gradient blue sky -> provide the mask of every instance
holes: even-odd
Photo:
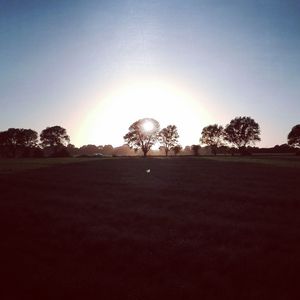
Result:
[[[193,103],[187,101],[186,106],[192,108],[182,115],[179,108],[168,115],[166,106],[170,105],[160,100],[165,120],[160,120],[163,126],[177,121],[183,145],[197,143],[203,127],[212,123],[227,124],[233,117],[244,115],[253,117],[261,126],[263,140],[258,146],[272,146],[286,142],[286,137],[292,126],[300,123],[300,1],[276,0],[243,0],[237,1],[191,0],[179,1],[175,0],[81,1],[0,0],[0,130],[15,127],[31,128],[40,131],[48,126],[60,125],[66,128],[71,137],[71,142],[78,146],[89,143],[121,145],[128,127],[134,121],[124,108],[124,102],[131,94],[123,96],[119,93],[118,100],[114,100],[113,109],[102,109],[101,103],[106,101],[106,107],[110,105],[109,95],[129,84],[134,89],[135,82],[166,82],[169,87],[174,85],[174,96],[181,89]],[[143,101],[142,96],[133,109],[138,113],[139,107],[151,106],[151,101]],[[117,101],[123,101],[122,111],[115,114],[118,109]],[[118,122],[117,114],[129,117]],[[189,127],[179,126],[187,122],[187,117],[190,121]],[[92,126],[94,131],[93,137],[88,134]],[[94,118],[105,121],[97,123]]]

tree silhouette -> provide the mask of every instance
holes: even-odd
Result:
[[[173,150],[176,157],[180,152],[182,150],[182,146],[178,144],[177,145],[173,147]]]
[[[40,136],[41,144],[44,149],[48,147],[50,148],[52,152],[51,156],[68,156],[68,152],[67,151],[66,146],[70,141],[70,139],[65,129],[59,126],[51,126],[53,127],[48,127],[41,132]]]
[[[191,147],[192,153],[193,151],[194,156],[198,156],[199,155],[199,151],[201,147],[199,146],[201,145],[192,145]]]
[[[212,125],[210,125],[206,127],[204,127],[202,131],[202,135],[200,139],[200,142],[203,144],[210,146],[213,153],[215,156],[217,153],[218,146],[219,147],[223,145],[224,130],[223,127],[216,124]]]
[[[103,155],[113,155],[113,153],[114,149],[112,145],[108,144],[109,145],[104,145],[100,151]]]
[[[174,147],[178,145],[178,141],[179,135],[177,129],[178,128],[174,125],[168,125],[167,127],[162,129],[159,133],[158,139],[162,146],[165,152],[165,155],[168,156],[169,151],[174,149]]]
[[[96,154],[100,152],[98,147],[97,146],[92,144],[87,144],[89,145],[84,145],[79,148],[79,153],[82,155],[92,155]]]
[[[187,145],[186,145],[183,150],[184,154],[187,155],[191,155],[192,151],[191,146]]]
[[[18,154],[23,156],[32,148],[37,147],[37,132],[30,129],[16,128],[9,128],[8,130],[0,133],[0,141],[1,151],[2,155],[9,157],[14,157]]]
[[[43,147],[45,147],[66,146],[70,141],[70,139],[65,129],[59,126],[51,126],[53,127],[48,127],[41,132],[40,137],[41,143]]]
[[[246,154],[246,146],[252,143],[253,145],[256,141],[260,141],[260,129],[259,124],[255,122],[255,120],[250,117],[244,117],[237,117],[230,122],[226,127],[224,131],[225,132],[224,139],[230,143],[234,146],[238,148],[241,154]]]
[[[36,147],[38,143],[38,135],[36,131],[29,129],[20,129],[20,134],[19,132],[21,143],[22,145],[26,147]]]
[[[125,142],[130,148],[135,150],[136,151],[140,149],[143,151],[143,154],[145,158],[152,146],[156,143],[158,138],[158,134],[160,127],[159,122],[154,119],[149,118],[145,118],[139,120],[135,122],[129,127],[129,131],[124,137]],[[151,129],[147,128],[145,128],[145,124],[152,124]]]
[[[294,126],[288,135],[288,144],[294,147],[300,148],[300,124]]]

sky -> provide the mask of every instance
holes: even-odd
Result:
[[[260,124],[262,141],[257,146],[269,147],[286,142],[287,135],[293,126],[300,123],[300,0],[184,0],[112,0],[108,1],[94,0],[54,0],[50,1],[26,0],[0,0],[0,132],[11,127],[34,129],[39,132],[48,126],[59,125],[66,128],[72,143],[78,146],[89,144],[118,146],[123,144],[123,137],[132,123],[141,118],[156,118],[162,127],[172,124],[177,125],[182,145],[198,144],[203,127],[216,123],[224,126],[237,116],[250,116]]]

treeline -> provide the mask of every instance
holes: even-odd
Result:
[[[232,155],[239,154],[243,155],[258,154],[295,153],[300,154],[300,124],[294,126],[289,133],[287,137],[287,143],[269,148],[263,148],[255,147],[254,143],[260,140],[260,129],[258,124],[251,117],[237,117],[224,127],[217,124],[210,125],[203,128],[198,144],[183,147],[178,143],[179,136],[177,128],[174,124],[161,129],[158,121],[148,118],[142,119],[135,122],[129,127],[129,131],[124,137],[125,144],[119,147],[114,147],[111,145],[84,145],[79,148],[70,143],[70,138],[65,128],[58,126],[47,127],[39,134],[35,131],[31,129],[17,128],[9,128],[8,130],[0,132],[0,157],[5,158],[38,157],[64,157],[73,156],[77,157],[88,156],[88,157],[95,156],[99,157],[106,156],[132,156],[149,155],[154,156],[171,155],[175,156],[180,155],[209,155],[213,154]],[[152,149],[152,146],[159,143],[159,149]]]
[[[59,157],[70,156],[68,149],[70,139],[65,129],[59,126],[51,126],[53,127],[48,127],[41,132],[40,135],[35,131],[31,129],[17,128],[9,128],[8,130],[0,132],[0,157],[8,158],[25,157]]]
[[[99,145],[99,146],[92,144],[84,145],[81,147],[77,148],[70,144],[67,148],[71,156],[80,157],[122,156],[140,156],[144,154],[141,149],[135,151],[125,144],[116,148],[111,145]],[[214,154],[213,150],[211,146],[187,145],[188,146],[173,149],[168,152],[168,156],[191,156],[206,155],[210,155]],[[287,144],[281,144],[270,148],[246,147],[246,152],[250,154],[274,154],[295,153],[295,148],[290,146]],[[221,146],[217,148],[217,153],[221,155],[225,155],[240,154],[237,148],[230,147],[226,146]],[[165,150],[162,146],[158,149],[150,149],[148,153],[149,156],[165,156]]]
[[[253,118],[244,116],[245,117],[237,117],[233,119],[224,127],[217,124],[209,125],[203,128],[199,141],[200,143],[184,149],[185,154],[192,153],[195,155],[204,154],[232,154],[249,155],[253,153],[278,153],[295,152],[295,147],[297,154],[299,154],[300,142],[300,125],[294,126],[288,136],[288,144],[277,146],[270,148],[260,149],[254,146],[256,142],[260,141],[260,126]],[[129,128],[129,132],[124,137],[125,143],[132,149],[136,151],[142,151],[144,156],[150,153],[151,147],[158,142],[165,151],[166,157],[171,150],[176,155],[183,149],[178,142],[179,135],[175,125],[169,125],[165,128],[161,129],[158,120],[146,118],[135,121]],[[203,149],[200,144],[205,146]]]

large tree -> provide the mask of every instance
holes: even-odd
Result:
[[[244,117],[237,117],[232,120],[226,127],[224,131],[225,132],[224,139],[234,146],[234,147],[238,148],[241,154],[246,153],[246,147],[251,144],[255,144],[256,141],[260,141],[260,129],[259,125],[255,120],[250,117]]]
[[[53,127],[48,127],[41,132],[40,137],[41,143],[44,148],[47,147],[55,147],[66,146],[70,141],[70,139],[65,129],[59,126],[51,126]]]
[[[19,139],[22,145],[22,146],[27,147],[33,148],[37,146],[38,140],[38,136],[37,132],[31,129],[20,129],[19,134]]]
[[[67,133],[66,129],[60,126],[51,126],[53,127],[48,127],[42,131],[40,135],[41,145],[44,149],[45,152],[47,156],[57,157],[61,157],[70,156],[66,146],[70,143],[70,138],[67,134]]]
[[[300,148],[300,124],[294,126],[288,135],[288,144],[294,147]]]
[[[37,136],[38,138],[37,132],[30,129],[16,128],[9,128],[8,130],[0,133],[0,143],[2,155],[10,157],[14,157],[17,155],[25,155],[25,152],[37,146]]]
[[[162,129],[159,133],[158,139],[163,148],[165,152],[165,155],[168,156],[169,151],[174,149],[175,146],[179,145],[178,141],[179,135],[177,129],[178,128],[174,125],[168,125],[167,127]]]
[[[203,128],[200,140],[201,143],[206,145],[210,146],[213,154],[216,155],[218,147],[222,146],[223,145],[224,131],[223,127],[216,124],[212,125],[210,125],[206,127]]]
[[[137,150],[141,149],[145,158],[151,148],[157,141],[160,127],[159,122],[154,119],[150,118],[145,118],[139,120],[135,122],[129,127],[129,131],[124,137],[125,143],[132,149]]]

